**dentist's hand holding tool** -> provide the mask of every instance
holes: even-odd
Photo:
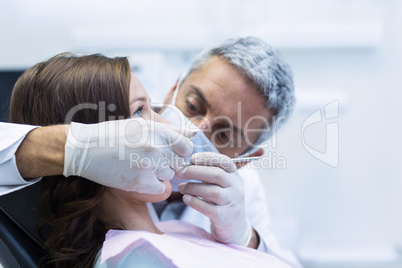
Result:
[[[174,175],[176,169],[182,165],[184,161],[183,157],[189,156],[193,149],[192,143],[187,137],[191,135],[190,130],[180,129],[168,124],[151,121],[139,118],[103,122],[99,124],[87,125],[72,122],[69,128],[65,147],[64,176],[81,176],[103,185],[128,191],[135,191],[141,193],[160,194],[165,191],[164,180],[170,180]]]
[[[249,221],[246,217],[245,208],[244,188],[242,178],[238,175],[236,165],[228,156],[216,153],[208,152],[198,153],[193,155],[190,160],[193,165],[186,165],[176,171],[176,175],[180,178],[190,180],[201,180],[202,183],[185,182],[179,185],[179,190],[183,195],[183,201],[189,206],[210,218],[211,222],[211,232],[216,240],[226,244],[235,244],[244,246],[248,246],[254,231]]]

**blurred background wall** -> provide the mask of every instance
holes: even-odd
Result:
[[[85,52],[101,52],[108,55],[129,55],[132,62],[133,69],[148,90],[151,98],[160,99],[174,84],[180,73],[184,72],[195,55],[208,44],[232,36],[254,35],[261,38],[279,49],[293,68],[298,100],[294,115],[269,144],[266,156],[271,158],[271,168],[258,169],[266,190],[271,213],[271,227],[282,245],[293,250],[305,267],[401,267],[400,256],[402,249],[402,184],[400,167],[402,143],[401,111],[402,87],[399,79],[402,75],[402,0],[328,0],[324,1],[302,0],[227,0],[215,1],[209,0],[95,1],[73,0],[2,0],[0,4],[0,96],[3,113],[6,109],[12,82],[20,72],[38,62],[64,51]],[[336,161],[330,165],[321,161],[308,152],[306,146],[324,154],[330,141],[328,149]],[[326,119],[324,106],[335,101],[339,104],[339,111],[336,117]],[[324,119],[303,129],[303,123],[318,109]],[[335,140],[329,138],[326,130],[329,122],[338,128]],[[274,163],[280,159],[286,163],[285,168]]]

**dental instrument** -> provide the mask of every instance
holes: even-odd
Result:
[[[245,157],[231,158],[231,160],[235,163],[240,163],[252,161],[259,160],[260,158],[260,156],[257,156],[253,157]],[[190,162],[184,162],[182,166],[184,167],[194,165]]]

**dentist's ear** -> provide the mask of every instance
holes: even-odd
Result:
[[[261,148],[256,151],[250,154],[243,156],[246,157],[253,157],[262,156],[264,154],[264,150]],[[239,169],[250,162],[250,161],[246,162],[242,162],[236,163],[236,165],[237,169]]]
[[[178,84],[180,80],[180,77],[179,77],[176,82],[174,86],[171,89],[165,98],[164,103],[165,104],[170,103],[172,100],[174,92],[177,88]]]

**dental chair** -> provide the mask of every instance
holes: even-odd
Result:
[[[39,215],[36,208],[39,197],[43,189],[42,180],[32,185],[24,188],[20,190],[0,197],[0,262],[4,268],[11,268],[18,267],[29,268],[38,267],[39,260],[44,256],[43,241],[40,237],[37,231],[37,223],[39,219]]]
[[[39,216],[36,210],[37,201],[43,188],[41,181],[33,185],[12,193],[0,197],[0,264],[5,268],[21,267],[26,268],[37,267],[40,260],[44,254],[42,239],[39,236],[36,230],[36,226]],[[24,70],[18,71],[0,71],[0,121],[8,122],[8,117],[9,101],[13,87],[18,78]]]

